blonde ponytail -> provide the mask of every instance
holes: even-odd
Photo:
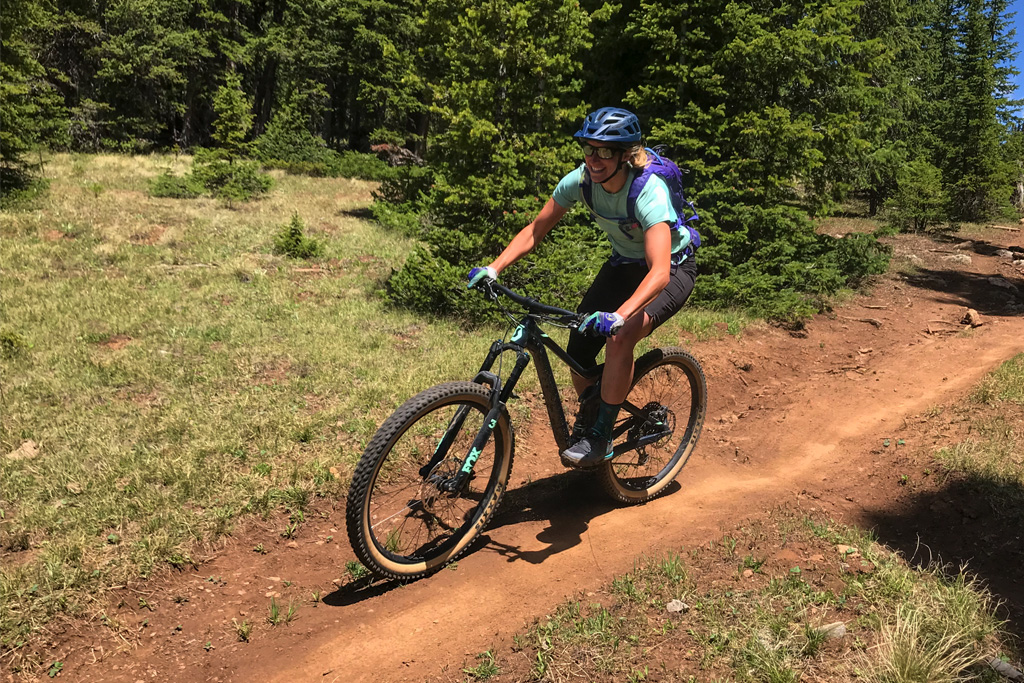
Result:
[[[651,163],[646,150],[642,144],[638,144],[626,150],[624,157],[627,162],[634,168],[642,169],[647,167]]]

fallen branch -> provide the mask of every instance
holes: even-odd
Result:
[[[963,325],[960,323],[956,323],[943,320],[934,319],[927,322],[932,323],[936,323],[950,325],[959,327]]]
[[[988,227],[1014,232],[1018,232],[1022,229],[1018,228],[1004,226],[992,225]]]
[[[191,264],[159,264],[159,267],[169,269],[201,268],[218,268],[219,264],[196,263]]]
[[[881,328],[883,324],[882,322],[876,319],[872,318],[857,318],[853,317],[841,316],[842,319],[871,324],[877,328]]]
[[[872,309],[889,310],[890,306],[878,305],[874,305],[864,304],[861,306],[865,308]]]

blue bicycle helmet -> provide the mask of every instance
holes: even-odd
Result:
[[[622,108],[604,107],[587,115],[580,130],[573,137],[577,139],[585,139],[628,144],[639,143],[642,137],[642,133],[639,121],[636,115]]]

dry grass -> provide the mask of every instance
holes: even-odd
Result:
[[[183,174],[192,160],[179,156],[55,155],[45,167],[51,189],[28,208],[0,214],[0,661],[14,661],[53,615],[79,613],[103,588],[194,561],[195,547],[229,533],[239,516],[304,508],[314,496],[339,495],[371,434],[392,410],[411,395],[438,382],[472,377],[500,328],[465,329],[456,321],[432,319],[385,307],[377,292],[416,244],[360,217],[372,200],[373,184],[349,179],[308,178],[275,173],[276,187],[263,199],[249,203],[151,198],[147,183],[168,169]],[[273,238],[295,213],[326,249],[315,262],[294,261],[272,254]],[[739,332],[745,320],[731,315],[692,313],[690,330],[702,336]],[[659,332],[658,343],[677,343],[683,329],[677,320]],[[520,388],[537,392],[536,378],[528,372]],[[517,419],[528,409],[512,406]]]
[[[497,680],[569,681],[580,680],[748,681],[791,683],[803,680],[843,681],[861,679],[890,683],[986,680],[991,673],[979,663],[981,654],[1013,653],[988,591],[965,573],[942,567],[915,569],[856,529],[779,510],[767,523],[754,523],[700,549],[641,561],[633,572],[616,578],[593,598],[570,600],[514,640],[512,652],[497,651],[496,658],[505,674]],[[794,548],[816,560],[770,559],[781,547]],[[846,635],[831,639],[822,626],[842,621]],[[671,600],[683,600],[689,608],[673,616],[665,610]]]

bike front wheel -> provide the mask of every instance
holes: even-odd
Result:
[[[493,427],[493,433],[460,487],[454,485],[490,409],[490,389],[474,382],[451,382],[423,391],[407,401],[378,429],[359,461],[349,490],[346,516],[348,536],[358,559],[379,577],[410,580],[429,575],[456,559],[479,536],[501,500],[512,468],[514,437],[508,414],[502,411]]]
[[[707,386],[703,369],[694,357],[681,348],[669,347],[649,351],[636,361],[633,384],[626,400],[641,410],[647,419],[641,419],[629,414],[621,415],[616,429],[627,428],[626,439],[633,441],[647,441],[644,445],[615,457],[602,465],[598,473],[604,489],[616,501],[633,504],[642,503],[661,495],[684,467],[697,443],[703,426],[707,408]]]

